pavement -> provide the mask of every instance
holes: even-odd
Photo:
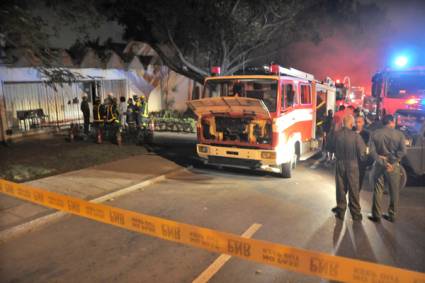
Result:
[[[76,197],[87,200],[93,200],[98,198],[142,183],[147,180],[151,180],[156,177],[178,170],[182,167],[172,161],[162,157],[154,153],[147,153],[119,160],[88,168],[57,175],[28,182],[26,184],[42,189]],[[45,216],[57,212],[54,210],[50,209],[4,195],[0,195],[0,234],[19,226]]]
[[[344,221],[336,220],[330,209],[335,205],[335,192],[333,171],[318,163],[314,159],[299,163],[292,179],[283,179],[268,173],[245,170],[204,166],[195,160],[193,136],[178,136],[171,134],[161,136],[147,154],[82,170],[89,170],[83,179],[105,172],[98,180],[108,175],[108,183],[117,183],[116,179],[147,175],[158,176],[165,166],[171,166],[178,171],[141,190],[136,190],[108,201],[108,205],[150,215],[239,235],[244,234],[254,225],[261,225],[252,238],[396,267],[425,272],[425,226],[424,213],[425,187],[421,184],[407,187],[400,192],[400,215],[396,223],[384,222],[377,224],[365,219],[359,223],[352,220],[348,212]],[[71,215],[36,231],[12,239],[0,245],[0,277],[3,282],[192,282],[212,266],[219,255],[203,250],[139,234],[87,219]],[[228,262],[216,270],[209,282],[325,282],[320,278],[301,274],[232,257]],[[370,211],[372,195],[370,188],[366,187],[361,191],[361,203],[364,215]],[[91,186],[74,185],[80,191],[91,191]],[[139,166],[126,166],[130,161],[143,164]],[[93,191],[90,198],[95,198],[103,193]],[[193,164],[193,169],[179,170]],[[72,186],[72,180],[62,187]],[[105,184],[98,186],[105,190]],[[386,195],[385,206],[388,200]]]

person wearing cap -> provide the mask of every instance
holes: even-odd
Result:
[[[383,127],[376,130],[372,135],[370,139],[370,149],[374,162],[372,173],[373,183],[374,185],[373,192],[372,213],[367,216],[372,222],[380,222],[381,216],[385,219],[391,222],[395,222],[397,214],[399,203],[400,177],[400,162],[406,153],[405,138],[403,133],[395,128],[395,123],[393,115],[385,115],[382,120]],[[385,182],[388,182],[389,196],[390,200],[387,214],[382,214],[382,198],[384,190]]]
[[[86,93],[83,93],[82,97],[82,101],[80,107],[81,110],[83,114],[84,126],[84,132],[87,136],[89,134],[90,116],[90,109],[88,101],[88,98]]]

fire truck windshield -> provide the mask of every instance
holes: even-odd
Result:
[[[254,98],[262,100],[270,112],[276,112],[277,102],[277,87],[278,85],[276,80],[262,79],[225,79],[221,80],[208,80],[205,85],[203,96],[203,98],[217,97],[224,96],[234,96]]]
[[[388,87],[387,96],[391,98],[401,98],[406,96],[415,95],[425,95],[425,75],[415,74],[396,74],[398,75],[393,75],[388,78]]]

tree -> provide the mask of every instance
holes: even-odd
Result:
[[[269,63],[272,53],[287,46],[293,41],[307,38],[320,41],[321,29],[324,25],[332,26],[335,22],[355,21],[360,5],[356,0],[307,0],[303,1],[285,0],[252,1],[248,0],[213,0],[209,1],[195,0],[125,0],[121,1],[111,0],[77,0],[71,1],[45,0],[47,7],[62,12],[65,17],[78,25],[81,19],[89,19],[100,24],[110,21],[119,22],[125,29],[124,38],[128,40],[139,40],[150,44],[168,67],[177,72],[201,82],[208,75],[211,66],[220,66],[223,75],[230,74],[252,63]],[[79,27],[83,30],[87,28],[87,24]]]
[[[301,1],[289,0],[253,1],[245,0],[222,0],[208,1],[186,0],[154,1],[133,1],[129,0],[124,2],[104,1],[98,6],[98,10],[108,11],[109,19],[116,20],[125,27],[125,38],[130,39],[142,40],[150,44],[169,67],[175,71],[201,82],[209,73],[210,65],[220,66],[222,74],[231,74],[254,61],[261,62],[261,58],[270,58],[270,54],[264,51],[271,46],[276,50],[285,46],[293,40],[304,38],[318,39],[319,32],[317,22],[347,20],[354,15],[358,4],[354,1],[322,0]]]

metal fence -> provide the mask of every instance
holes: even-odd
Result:
[[[81,98],[84,91],[88,95],[90,107],[95,96],[99,96],[102,100],[108,93],[112,93],[117,97],[122,96],[127,97],[127,85],[126,80],[97,80],[95,81],[88,81],[76,82],[69,84],[61,84],[50,85],[44,82],[3,82],[2,88],[5,110],[5,117],[6,133],[11,134],[30,131],[48,127],[59,127],[67,125],[71,123],[82,123],[83,119],[80,109]]]

